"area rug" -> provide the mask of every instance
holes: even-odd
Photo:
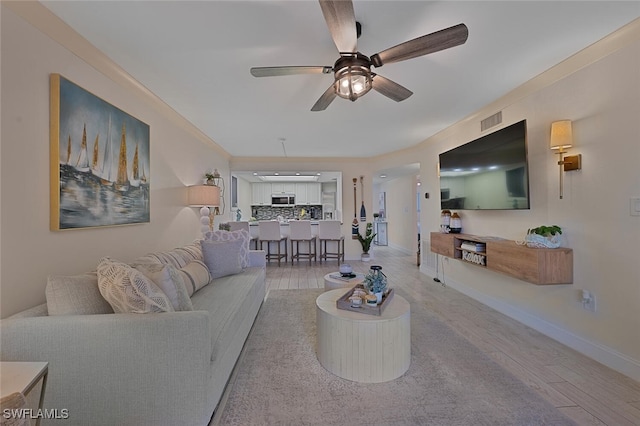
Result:
[[[316,357],[315,299],[323,290],[271,290],[259,313],[228,388],[227,397],[216,414],[213,425],[387,425],[570,425],[574,423],[431,313],[400,290],[397,292],[411,303],[411,366],[403,376],[390,382],[373,384],[358,383],[339,378],[323,368]]]

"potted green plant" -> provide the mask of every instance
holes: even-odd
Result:
[[[381,302],[383,293],[385,292],[387,285],[387,278],[385,274],[381,272],[382,266],[372,265],[369,273],[365,277],[363,283],[363,287],[371,294],[376,295],[377,303]]]
[[[363,236],[359,233],[357,234],[357,238],[360,243],[362,247],[363,252],[361,257],[362,261],[369,261],[370,257],[369,252],[372,242],[376,235],[373,231],[373,227],[372,223],[368,222],[365,229],[365,235]]]
[[[561,227],[554,225],[547,226],[543,225],[535,228],[528,229],[525,240],[528,247],[539,248],[559,248],[561,243],[560,236],[562,233]]]
[[[214,183],[214,179],[215,175],[212,173],[205,173],[205,177],[207,185],[213,185]]]

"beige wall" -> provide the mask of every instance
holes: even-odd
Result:
[[[1,213],[1,239],[2,267],[0,271],[1,310],[0,315],[4,317],[45,301],[44,291],[48,274],[72,274],[94,269],[101,256],[110,256],[127,261],[156,249],[168,249],[191,241],[199,235],[198,210],[186,206],[186,185],[201,183],[202,174],[215,168],[228,175],[228,160],[212,142],[202,137],[183,120],[168,113],[166,106],[146,93],[131,86],[125,81],[109,78],[16,15],[3,1],[1,15],[2,54],[1,85]],[[59,73],[105,100],[150,125],[151,174],[150,179],[151,220],[149,224],[57,232],[49,231],[49,73]]]
[[[543,224],[559,224],[564,230],[565,245],[574,249],[574,285],[536,286],[453,260],[445,262],[445,279],[448,284],[636,378],[640,378],[640,284],[640,265],[637,248],[640,244],[640,217],[630,215],[629,199],[640,195],[640,29],[637,21],[626,29],[551,70],[515,93],[509,95],[421,144],[416,150],[421,160],[421,178],[424,189],[437,194],[438,182],[436,164],[439,153],[481,136],[479,120],[502,110],[504,126],[527,119],[531,205],[530,211],[461,211],[464,232],[522,240],[527,229]],[[550,123],[560,119],[572,119],[575,145],[570,154],[582,153],[583,170],[565,173],[564,199],[559,200],[557,156],[548,149]],[[427,246],[423,253],[429,254],[427,233],[438,229],[440,209],[437,196],[423,202],[422,227]],[[580,299],[582,288],[596,295],[597,313],[583,309]],[[614,52],[600,59],[602,52]],[[432,273],[423,262],[423,270]]]

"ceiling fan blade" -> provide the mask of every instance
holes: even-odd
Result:
[[[357,35],[354,8],[351,0],[319,0],[322,11],[329,30],[336,46],[339,52],[344,53],[348,52],[355,53],[357,50]]]
[[[279,76],[303,74],[328,74],[333,72],[333,68],[330,66],[280,66],[278,67],[253,67],[250,71],[254,77],[260,77]]]
[[[397,102],[403,101],[409,97],[414,93],[399,84],[377,74],[373,77],[372,84],[372,88],[378,92]]]
[[[459,24],[427,35],[422,36],[390,48],[374,55],[370,58],[374,66],[379,67],[385,64],[401,61],[421,56],[457,46],[465,43],[468,37],[468,28],[463,24]]]
[[[326,109],[331,103],[335,99],[336,95],[333,83],[323,94],[312,107],[311,111],[322,111]]]

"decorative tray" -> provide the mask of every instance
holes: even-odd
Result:
[[[364,300],[360,306],[353,306],[349,299],[357,288],[362,290],[365,288],[360,284],[359,284],[352,288],[336,301],[336,305],[338,309],[346,310],[372,315],[380,316],[385,308],[388,306],[394,294],[393,288],[390,289],[383,294],[381,303],[375,305],[367,304]]]

